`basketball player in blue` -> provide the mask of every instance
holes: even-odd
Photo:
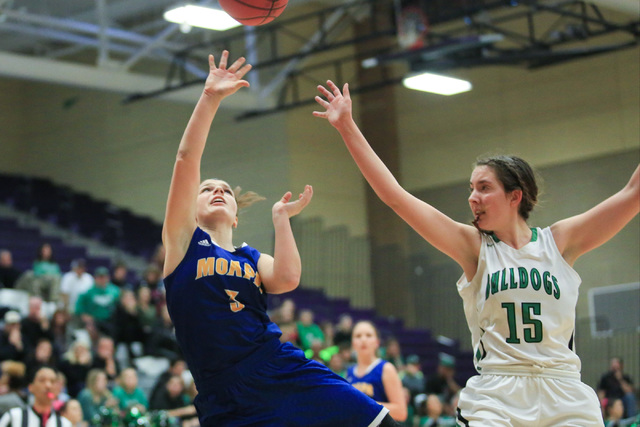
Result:
[[[469,205],[474,217],[474,226],[457,222],[403,189],[370,146],[352,118],[351,101],[347,83],[341,91],[333,82],[327,81],[328,88],[317,87],[325,99],[316,96],[317,102],[326,110],[313,112],[316,117],[325,118],[337,129],[364,176],[378,196],[427,241],[459,264],[464,273],[457,283],[472,338],[478,375],[469,379],[459,398],[457,421],[459,425],[519,427],[542,426],[604,426],[599,402],[594,390],[580,380],[580,360],[574,350],[575,311],[581,279],[572,266],[580,256],[608,241],[640,212],[640,167],[636,169],[627,185],[618,192],[584,213],[561,220],[546,228],[530,227],[526,222],[537,200],[538,189],[532,169],[524,160],[514,156],[498,156],[479,160],[471,175]]]
[[[394,365],[378,357],[378,351],[380,344],[380,340],[377,329],[370,321],[363,320],[356,323],[352,331],[352,348],[356,355],[356,364],[348,368],[345,378],[356,388],[387,408],[392,418],[397,421],[405,421],[407,417],[407,402],[400,377]]]
[[[212,121],[223,99],[250,84],[242,78],[252,68],[240,58],[227,68],[228,52],[224,50],[217,67],[213,56],[209,56],[210,71],[203,91],[180,142],[170,187],[162,236],[166,251],[164,271],[168,310],[175,327],[176,335],[199,393],[194,402],[203,427],[265,426],[279,427],[396,426],[385,408],[356,390],[347,382],[319,363],[306,359],[302,351],[279,341],[280,330],[267,316],[266,293],[283,293],[297,288],[301,273],[301,263],[288,218],[301,212],[312,198],[312,188],[308,185],[297,200],[292,201],[289,191],[272,208],[275,237],[274,256],[266,255],[246,245],[235,247],[232,242],[233,229],[238,225],[237,211],[245,201],[224,181],[217,179],[200,180],[200,163]]]

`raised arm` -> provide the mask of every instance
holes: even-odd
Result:
[[[462,266],[468,278],[475,273],[480,245],[479,233],[474,227],[456,222],[428,204],[403,189],[392,174],[372,149],[352,118],[352,105],[347,83],[342,92],[333,82],[327,81],[328,90],[322,86],[317,87],[326,100],[317,96],[316,101],[327,110],[322,112],[314,111],[313,116],[327,119],[338,131],[363,175],[380,199],[391,208],[418,233],[433,246],[453,259]]]
[[[298,286],[301,275],[301,261],[290,223],[290,218],[301,212],[311,200],[313,193],[312,187],[308,184],[303,192],[296,201],[290,201],[292,196],[291,192],[287,192],[272,208],[272,214],[275,232],[275,244],[273,256],[262,254],[258,262],[258,268],[262,282],[267,292],[277,294],[292,291]]]
[[[241,79],[251,69],[250,65],[244,65],[244,58],[237,59],[227,70],[228,53],[225,49],[222,54],[218,67],[216,67],[213,55],[209,55],[210,72],[206,80],[204,89],[188,123],[180,143],[174,167],[167,203],[162,235],[163,243],[166,250],[164,272],[165,277],[175,269],[185,255],[191,237],[196,226],[196,203],[197,193],[200,181],[200,163],[212,121],[222,101],[225,97],[234,93],[243,86],[249,86],[248,82]]]
[[[637,215],[640,210],[640,166],[638,166],[623,189],[584,213],[556,222],[551,228],[556,244],[566,261],[571,265],[583,254],[605,243],[618,233],[627,223]]]

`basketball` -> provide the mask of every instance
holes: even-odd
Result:
[[[288,4],[288,0],[219,0],[219,3],[223,10],[240,23],[247,26],[257,26],[269,23],[281,14]]]

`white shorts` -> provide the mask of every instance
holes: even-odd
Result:
[[[458,406],[458,426],[485,427],[498,426],[507,427],[546,427],[550,426],[579,427],[604,426],[599,400],[594,390],[579,380],[578,374],[573,378],[553,377],[528,373],[487,373],[483,370],[483,374],[470,378],[460,394]]]

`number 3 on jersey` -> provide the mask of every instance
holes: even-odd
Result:
[[[232,312],[238,312],[242,310],[242,309],[246,306],[235,299],[239,292],[226,289],[225,290],[226,293],[229,297],[231,302],[230,303],[230,308]]]
[[[522,322],[524,326],[529,325],[534,328],[530,328],[524,329],[524,340],[528,343],[536,343],[542,341],[543,336],[542,321],[530,317],[533,315],[541,315],[541,310],[540,303],[528,303],[524,302],[521,304]],[[509,336],[506,340],[507,343],[512,344],[516,344],[520,343],[520,338],[518,338],[516,323],[516,316],[515,303],[502,303],[502,307],[506,308],[509,328]]]

